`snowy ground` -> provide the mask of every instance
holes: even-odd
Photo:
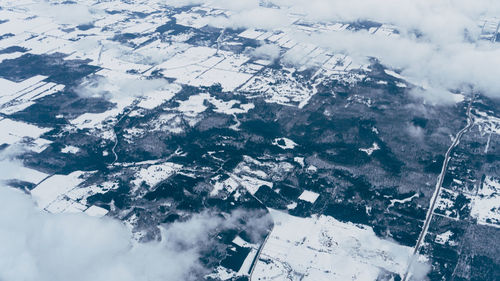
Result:
[[[292,216],[276,210],[270,210],[275,226],[263,249],[252,276],[252,280],[309,280],[313,281],[328,280],[375,280],[383,272],[391,272],[401,274],[405,272],[412,249],[377,237],[371,228],[364,226],[340,222],[329,216],[314,216],[310,218],[301,218]]]
[[[487,175],[482,186],[478,191],[478,194],[475,196],[471,205],[471,215],[476,218],[479,224],[484,224],[497,227],[500,227],[500,180],[498,177],[488,176]]]

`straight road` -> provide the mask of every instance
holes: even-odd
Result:
[[[449,161],[451,157],[451,153],[455,147],[459,144],[460,140],[465,132],[467,131],[474,125],[471,113],[471,109],[474,98],[472,98],[468,106],[467,111],[467,125],[458,132],[451,145],[446,152],[445,157],[440,175],[438,176],[438,180],[436,185],[435,190],[430,202],[430,206],[427,213],[425,222],[415,247],[407,269],[403,279],[403,281],[407,281],[409,277],[409,273],[413,264],[414,260],[415,260],[426,235],[428,231],[429,226],[432,219],[436,203],[440,193]]]

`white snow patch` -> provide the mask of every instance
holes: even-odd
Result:
[[[358,150],[364,152],[369,156],[375,151],[380,149],[379,145],[375,142],[374,142],[370,148],[361,148]]]
[[[48,77],[46,76],[37,75],[20,82],[15,82],[1,78],[0,79],[0,88],[3,90],[0,94],[0,104],[4,104],[14,99],[18,96],[18,93],[22,93],[24,91],[31,89],[35,86],[40,84],[44,80]]]
[[[246,257],[238,272],[238,275],[248,275],[250,272],[252,264],[258,252],[258,250],[254,248],[252,248]]]
[[[151,187],[152,187],[171,176],[171,175],[182,168],[182,166],[178,164],[167,162],[159,164],[148,166],[150,167],[140,169],[135,175],[135,179],[132,182],[136,188],[140,187],[142,183],[144,183]]]
[[[319,196],[319,194],[318,193],[306,190],[305,189],[301,195],[300,195],[298,199],[312,203],[314,203],[317,199]]]
[[[26,138],[38,139],[40,135],[51,130],[47,128],[40,128],[34,125],[28,124],[23,122],[11,120],[11,119],[6,118],[0,121],[0,144],[13,144],[18,142]]]
[[[404,77],[396,72],[391,70],[386,69],[384,70],[386,74],[394,77],[398,79],[405,80],[406,80],[405,77]]]
[[[97,217],[101,217],[105,216],[108,212],[108,210],[104,209],[104,208],[93,205],[83,212],[91,216]]]
[[[248,248],[252,246],[253,245],[244,240],[239,236],[237,236],[233,239],[232,243],[241,247],[246,247]]]
[[[491,115],[485,112],[477,110],[475,110],[474,115],[474,123],[478,125],[479,129],[482,134],[488,134],[486,133],[500,135],[500,118],[496,116]]]
[[[398,203],[403,204],[407,202],[409,202],[413,200],[413,198],[418,198],[419,196],[419,194],[417,193],[407,198],[399,200],[400,199],[391,199],[390,202],[391,202],[389,206],[387,207],[393,207],[395,203]]]
[[[48,174],[29,168],[23,166],[21,161],[4,160],[0,160],[0,176],[0,182],[3,181],[17,180],[24,181],[36,184],[48,177]]]
[[[223,280],[223,281],[228,280],[234,278],[237,274],[237,273],[231,270],[221,266],[218,266],[215,270],[215,272],[207,275],[207,277],[211,277],[211,278]]]
[[[273,280],[305,280],[309,281],[328,280],[376,280],[379,274],[383,270],[400,274],[405,272],[412,253],[412,248],[399,245],[393,242],[378,238],[370,227],[340,222],[329,216],[314,216],[310,218],[303,218],[295,217],[279,211],[271,209],[270,212],[273,218],[275,225],[263,249],[252,276],[252,280],[269,280],[272,276]]]
[[[309,165],[307,169],[308,172],[312,173],[316,173],[318,169],[317,168],[317,167],[313,165]]]
[[[62,153],[70,153],[75,154],[79,152],[80,150],[80,148],[74,146],[68,145],[70,146],[66,146],[63,148],[61,150]]]
[[[226,114],[229,115],[247,113],[247,112],[255,107],[254,103],[242,104],[237,100],[231,100],[226,102],[215,98],[210,96],[209,101],[209,102],[213,104],[216,108],[214,111],[220,113]]]
[[[244,175],[240,177],[234,176],[237,181],[244,187],[253,195],[257,192],[260,186],[265,185],[266,185],[272,188],[273,187],[273,183],[271,182],[262,180],[257,178]]]
[[[478,194],[474,197],[471,208],[471,215],[477,219],[478,224],[483,224],[498,227],[500,227],[500,181],[498,177],[487,176],[484,181],[481,187],[478,191]]]
[[[304,157],[294,157],[294,161],[301,165],[303,168],[305,164],[304,161]]]
[[[67,198],[61,198],[61,200],[57,200],[53,202],[46,208],[45,208],[48,212],[53,213],[81,213],[88,207],[84,205],[77,202],[75,202]]]
[[[215,196],[221,192],[219,191],[225,191],[228,193],[232,193],[239,185],[239,184],[235,179],[234,177],[230,177],[225,180],[221,182],[219,182],[219,181],[214,184],[214,187],[210,194],[211,196]]]
[[[456,245],[457,243],[453,241],[450,241],[450,239],[453,234],[453,232],[449,230],[445,232],[440,234],[436,235],[435,242],[439,244],[444,245],[448,242],[451,245]]]
[[[190,96],[187,100],[179,102],[179,106],[177,109],[182,112],[187,116],[190,117],[195,117],[199,114],[203,112],[208,108],[204,104],[205,100],[209,99],[210,95],[207,93],[201,93],[203,94],[194,95]]]
[[[296,143],[290,139],[286,138],[282,137],[284,138],[278,138],[273,140],[273,145],[279,146],[280,148],[285,149],[292,149],[296,147],[297,145],[297,143]],[[280,143],[284,143],[285,144],[280,144]]]
[[[85,180],[82,177],[85,173],[81,171],[77,171],[67,175],[54,175],[41,183],[35,188],[30,192],[37,203],[37,204],[40,209],[44,209],[48,207],[52,202],[56,201],[59,197],[64,195],[68,192],[76,187]]]
[[[255,39],[265,33],[261,31],[256,31],[255,29],[251,28],[252,29],[248,29],[239,34],[240,37],[242,37],[250,39]]]
[[[180,89],[181,89],[179,85],[173,84],[169,87],[165,87],[162,89],[149,92],[143,96],[143,99],[139,102],[137,106],[147,109],[153,109],[155,108],[174,97],[176,93],[178,93]]]

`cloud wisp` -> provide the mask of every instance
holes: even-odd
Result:
[[[92,22],[96,19],[96,10],[92,10],[86,5],[75,3],[70,2],[66,3],[58,3],[54,1],[48,1],[38,0],[40,1],[35,1],[31,4],[26,6],[27,9],[39,15],[46,16],[54,19],[57,23],[62,24],[74,24],[79,25],[84,24],[88,24]]]

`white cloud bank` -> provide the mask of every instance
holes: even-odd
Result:
[[[166,89],[169,87],[173,87],[164,79],[138,79],[131,75],[113,76],[105,77],[97,75],[85,79],[83,83],[74,89],[81,97],[101,97],[118,99],[122,97],[140,97],[152,92]]]
[[[241,211],[234,212],[228,218],[214,217],[207,213],[196,215],[185,222],[175,223],[162,230],[162,242],[138,243],[132,241],[130,231],[119,221],[109,218],[96,218],[81,214],[51,214],[37,209],[29,196],[19,191],[0,185],[0,249],[0,280],[17,281],[65,281],[69,280],[80,281],[107,281],[111,280],[130,281],[181,281],[196,280],[198,275],[193,272],[204,273],[206,269],[199,262],[200,252],[210,241],[209,236],[211,232],[237,225],[243,220],[247,221],[248,227],[254,229],[254,234],[262,234],[268,226],[268,219],[264,216],[253,218],[254,214]]]
[[[481,32],[480,20],[485,16],[500,16],[500,1],[492,0],[422,0],[418,1],[410,0],[285,0],[242,0],[238,1],[218,0],[207,1],[191,0],[177,0],[175,4],[201,4],[228,10],[228,15],[210,19],[209,24],[220,27],[238,27],[272,29],[290,27],[290,14],[295,13],[312,22],[355,22],[368,20],[388,24],[394,24],[401,33],[398,37],[377,36],[364,31],[323,32],[306,35],[297,30],[291,32],[299,42],[313,43],[332,51],[345,53],[360,59],[375,57],[391,68],[401,70],[408,79],[425,90],[413,93],[432,103],[446,104],[456,102],[450,90],[470,90],[479,91],[491,97],[500,98],[500,45],[477,40]]]
[[[199,257],[195,246],[180,251],[176,247],[176,239],[165,239],[161,242],[142,244],[133,244],[129,230],[121,223],[109,218],[96,218],[81,214],[60,214],[56,215],[43,212],[37,209],[28,196],[19,191],[0,186],[0,256],[0,280],[19,281],[58,281],[73,280],[78,281],[103,280],[190,280],[190,271],[202,269],[198,262]],[[191,242],[200,241],[201,237],[193,237],[193,232],[189,231]],[[176,231],[188,230],[178,225]],[[167,229],[164,235],[171,236]],[[181,234],[176,232],[177,240]],[[200,236],[201,232],[195,232]]]
[[[317,34],[309,36],[304,35],[300,36],[301,40],[311,40],[321,46],[339,52],[347,53],[359,59],[369,56],[379,58],[383,64],[402,70],[402,74],[411,82],[422,87],[427,90],[433,92],[437,97],[428,97],[431,102],[453,102],[455,98],[447,90],[459,89],[465,91],[469,90],[472,85],[473,90],[480,91],[492,97],[500,97],[500,67],[500,47],[487,42],[467,43],[467,42],[444,44],[444,45],[412,39],[407,37],[391,38],[381,35],[372,35],[362,31],[356,32],[343,31]]]
[[[88,24],[92,22],[96,19],[96,10],[90,9],[87,5],[75,3],[58,3],[54,1],[41,0],[37,1],[33,1],[33,3],[25,6],[25,7],[35,14],[42,16],[47,16],[53,19],[60,24],[73,24],[77,25],[84,24]]]
[[[477,41],[481,31],[480,20],[483,16],[500,16],[500,1],[493,0],[361,0],[187,0],[156,0],[156,4],[165,4],[179,7],[187,5],[204,5],[227,10],[226,15],[206,18],[208,24],[219,27],[277,29],[289,28],[295,17],[289,17],[292,13],[312,22],[353,22],[370,20],[381,23],[394,24],[400,32],[400,37],[389,38],[382,36],[375,36],[366,32],[326,32],[306,36],[298,30],[291,30],[298,42],[315,43],[334,52],[342,52],[359,58],[376,57],[380,59],[381,63],[391,68],[401,70],[407,79],[423,88],[413,92],[414,96],[422,97],[431,103],[452,104],[456,101],[448,90],[474,89],[494,98],[500,98],[500,45]],[[68,24],[85,24],[103,16],[103,12],[78,3],[70,4],[44,0],[39,0],[26,7],[39,15],[49,16],[59,23]],[[268,56],[274,55],[273,50],[269,50]]]
[[[268,59],[273,61],[280,57],[280,50],[279,46],[271,44],[264,44],[254,49],[251,55],[256,58],[261,59]]]

